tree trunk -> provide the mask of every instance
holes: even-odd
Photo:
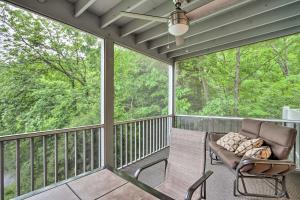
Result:
[[[288,43],[287,43],[286,39],[283,39],[284,44],[282,48],[278,47],[279,45],[272,44],[270,45],[272,49],[275,56],[275,60],[278,64],[279,65],[284,76],[287,77],[289,75],[289,71],[288,54],[288,48],[290,44]]]
[[[238,109],[239,103],[239,93],[240,77],[240,48],[237,48],[236,51],[236,59],[235,72],[234,89],[234,112],[235,116],[239,116],[239,107]]]
[[[202,85],[204,97],[204,102],[205,100],[204,105],[206,105],[208,103],[209,99],[209,95],[208,86],[207,82],[205,78],[200,78],[200,81]]]

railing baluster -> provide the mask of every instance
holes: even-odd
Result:
[[[171,144],[170,143],[170,133],[171,135],[170,130],[171,126],[170,128],[171,124],[171,120],[173,119],[168,119],[167,122],[167,145]]]
[[[134,139],[135,143],[134,141],[135,145],[135,152],[134,150],[135,154],[134,159],[136,162],[137,158],[137,135],[136,137],[137,131],[137,122],[135,122],[134,125]]]
[[[149,121],[150,122],[149,126],[150,132],[149,130],[150,134],[149,132],[150,138],[150,152],[152,153],[154,150],[153,146],[154,144],[153,137],[152,139],[153,135],[153,126],[151,118]]]
[[[55,134],[54,137],[54,180],[56,184],[58,181],[58,147],[57,134]]]
[[[148,132],[149,134],[148,130],[148,126],[149,120],[146,120],[146,128],[145,126],[146,132],[146,155],[148,155],[148,145],[149,147],[148,140],[148,134],[149,136]]]
[[[153,121],[153,152],[157,151],[156,150],[156,138],[157,128],[156,119],[153,119],[152,123]]]
[[[125,165],[129,164],[128,163],[128,131],[127,122],[125,125]]]
[[[133,151],[132,146],[132,123],[130,123],[130,162],[131,164],[133,160],[131,159],[133,158],[132,155],[132,149]]]
[[[168,144],[168,117],[166,117],[165,122],[165,143],[164,141],[166,147]]]
[[[0,144],[0,200],[4,200],[4,142],[1,141]]]
[[[156,139],[155,135],[156,137],[157,125],[156,127],[157,123],[156,125],[156,119],[153,119],[152,123],[153,122],[152,137],[153,139],[152,142],[153,140],[152,145],[152,152],[155,152],[156,143]]]
[[[161,149],[161,118],[157,119],[159,120],[159,137],[158,138],[159,144],[158,148]]]
[[[91,139],[90,137],[91,143],[91,155],[90,159],[92,160],[90,160],[91,170],[95,169],[94,168],[94,138],[93,129],[92,128],[90,132],[91,136]]]
[[[122,126],[124,125],[120,125],[120,167],[124,166],[123,165],[123,133]]]
[[[99,128],[98,129],[98,167],[101,168],[102,166],[102,149],[101,151],[102,146],[101,143],[102,145],[101,141],[102,142],[101,127]]]
[[[77,175],[77,131],[75,131],[74,134],[74,173],[76,177]]]
[[[114,142],[115,156],[114,154],[115,162],[115,166],[117,169],[117,127],[118,126],[114,125]]]
[[[32,138],[34,137],[30,138],[30,163],[31,179],[30,177],[31,181],[31,190],[32,192],[35,188],[35,182],[34,178],[35,180],[34,173],[34,138]]]
[[[157,150],[157,134],[158,128],[157,119],[154,119],[155,128],[154,131],[154,152],[158,151]]]
[[[64,168],[65,174],[65,179],[68,179],[68,132],[67,132],[65,133],[64,134],[64,156],[65,158],[64,157],[65,164],[64,162],[65,166]]]
[[[155,119],[153,119],[152,121],[151,119],[152,128],[153,126],[152,131],[152,142],[153,146],[152,147],[152,151],[155,152],[155,140],[156,128]]]
[[[84,130],[82,135],[83,143],[83,159],[82,157],[83,161],[83,173],[87,172],[86,171],[86,131]]]
[[[139,160],[141,157],[141,122],[139,122]]]
[[[20,141],[18,138],[16,141],[16,195],[19,196],[20,194]]]
[[[145,155],[145,121],[143,121],[142,131],[143,139],[143,144],[142,142],[143,146],[142,144],[143,152],[143,156],[142,157],[146,156]]]
[[[161,146],[163,149],[164,145],[164,137],[165,127],[164,126],[165,122],[165,118],[163,116],[161,123],[162,123],[162,127],[161,140]]]
[[[159,122],[159,118],[156,119],[157,123],[156,121],[157,125],[156,138],[156,151],[160,150],[159,149],[159,130],[160,132],[159,128],[160,130]]]
[[[46,136],[44,136],[42,137],[43,149],[43,183],[45,188],[47,185],[47,151],[46,144],[47,146],[46,141]]]

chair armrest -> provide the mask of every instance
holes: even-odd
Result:
[[[210,132],[209,131],[208,136],[209,141],[216,141],[226,134],[228,133],[218,132]]]
[[[200,187],[213,173],[212,171],[207,171],[201,178],[196,181],[193,185],[189,187],[187,192],[185,196],[185,200],[191,200],[194,193],[196,189]]]
[[[142,171],[154,165],[164,161],[165,163],[165,172],[167,167],[168,162],[167,158],[163,158],[161,159],[160,159],[156,161],[150,163],[136,170],[135,175],[134,173],[134,178],[138,179],[139,176]]]
[[[296,168],[296,164],[292,161],[288,160],[263,160],[248,158],[246,158],[242,160],[236,168],[237,172],[243,172],[259,174],[278,175],[282,174],[286,174],[292,171]],[[262,166],[264,169],[263,171],[259,171]]]
[[[254,164],[278,164],[278,165],[282,164],[287,165],[291,165],[296,164],[292,161],[288,160],[262,160],[258,159],[246,158],[247,159],[243,159],[240,163],[240,165],[243,164],[241,165]]]

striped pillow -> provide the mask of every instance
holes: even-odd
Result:
[[[255,138],[257,139],[253,139],[247,140],[239,144],[239,145],[234,153],[238,156],[242,156],[249,150],[254,149],[252,148],[257,148],[263,145],[263,139],[259,138]]]
[[[257,159],[268,159],[271,155],[272,154],[271,149],[269,146],[262,146],[259,148],[254,148],[248,151],[244,154],[244,157],[247,157]]]
[[[246,138],[246,137],[238,133],[230,132],[229,133],[220,138],[216,143],[220,146],[221,146],[227,150],[230,151],[234,152],[241,142],[245,140]]]

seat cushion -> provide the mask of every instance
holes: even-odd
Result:
[[[267,122],[263,122],[265,123],[262,123],[259,135],[271,149],[272,151],[272,155],[274,155],[273,159],[278,159],[282,160],[283,159],[287,159],[292,148],[295,143],[296,137],[297,132],[296,129],[282,126]]]
[[[250,119],[243,119],[242,123],[242,127],[239,133],[249,138],[257,138],[259,134],[260,129],[262,122],[262,121]]]
[[[229,151],[220,146],[213,141],[209,141],[209,143],[208,143],[213,152],[228,166],[233,169],[235,169],[239,163],[241,159],[241,157],[236,156],[234,153],[234,152]]]

